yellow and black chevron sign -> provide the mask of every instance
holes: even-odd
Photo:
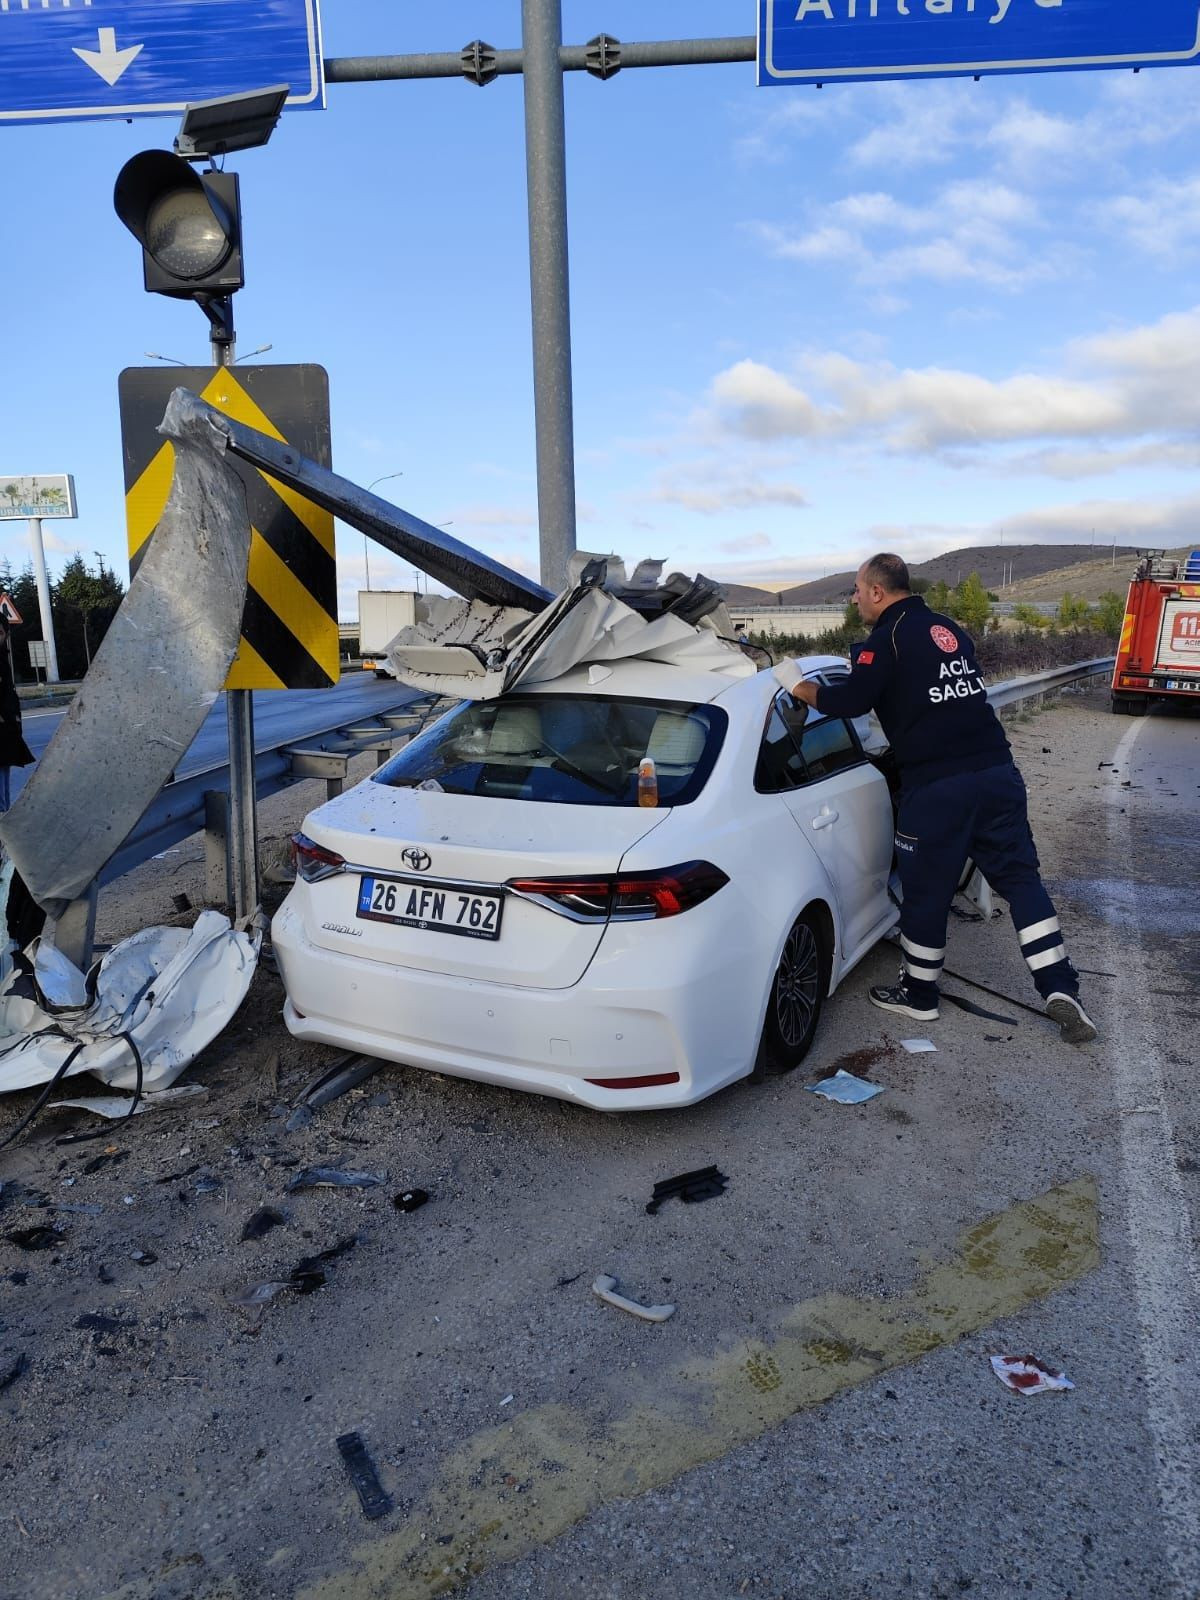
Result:
[[[333,516],[256,469],[227,457],[245,483],[252,530],[247,591],[240,644],[226,683],[228,689],[327,688],[339,678],[339,646]],[[166,506],[174,469],[174,446],[155,432],[173,388],[186,387],[237,421],[292,445],[324,467],[331,464],[327,373],[317,365],[299,364],[232,368],[128,368],[119,375],[119,392],[123,445],[130,574],[135,572]]]

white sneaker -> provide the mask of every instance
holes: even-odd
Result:
[[[1060,1026],[1061,1036],[1067,1042],[1078,1044],[1089,1042],[1097,1038],[1098,1029],[1086,1013],[1077,997],[1055,992],[1047,998],[1045,1010],[1048,1016]]]

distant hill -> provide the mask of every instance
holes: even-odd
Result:
[[[1066,591],[1094,603],[1105,592],[1115,592],[1123,596],[1136,565],[1132,556],[1118,547],[1114,566],[1111,549],[1104,558],[1082,561],[1055,569],[1039,576],[1015,582],[1001,593],[1004,601],[1058,601]],[[1181,559],[1188,552],[1182,549],[1164,554]]]
[[[1009,599],[1059,599],[1067,586],[1094,599],[1088,590],[1063,582],[1058,574],[1086,567],[1098,576],[1103,566],[1113,578],[1111,545],[1100,557],[1091,544],[974,546],[955,550],[910,566],[911,575],[933,582],[944,581],[952,588],[971,573],[977,571],[985,587]],[[726,591],[735,604],[760,606],[783,605],[843,604],[850,596],[856,579],[854,568],[770,594],[747,585],[727,584]],[[1116,553],[1116,582],[1102,583],[1096,594],[1107,588],[1122,590],[1134,565],[1137,546],[1118,546]],[[1048,593],[1022,587],[1028,583],[1050,585]],[[1011,583],[1004,582],[1011,567]]]

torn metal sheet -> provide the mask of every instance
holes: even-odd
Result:
[[[501,605],[524,606],[535,612],[552,601],[553,592],[453,538],[445,532],[308,459],[291,446],[230,419],[187,390],[178,388],[172,395],[167,414],[186,419],[189,426],[207,429],[206,443],[218,453],[230,452],[377,541],[386,549],[463,596]]]
[[[48,1102],[46,1110],[78,1109],[90,1112],[108,1120],[123,1120],[132,1115],[139,1115],[179,1101],[207,1094],[206,1085],[181,1085],[145,1094],[136,1099],[131,1095],[82,1096]]]
[[[419,689],[477,701],[490,700],[519,686],[526,689],[556,680],[576,667],[634,659],[664,662],[698,672],[714,671],[737,677],[753,675],[757,668],[732,637],[732,625],[718,587],[706,579],[674,574],[661,584],[627,582],[623,564],[616,558],[580,553],[571,561],[578,580],[540,614],[513,607],[488,608],[454,599],[431,598],[422,603],[420,620],[402,630],[387,648],[387,658],[401,680]],[[657,568],[661,563],[643,563],[643,568]]]
[[[207,910],[191,929],[157,927],[143,930],[113,947],[97,967],[93,999],[86,1008],[52,1014],[40,1006],[28,977],[14,969],[0,990],[0,1091],[20,1090],[51,1081],[73,1051],[82,1046],[63,1076],[88,1073],[115,1088],[133,1091],[138,1087],[138,1068],[128,1040],[132,1039],[142,1063],[141,1089],[150,1095],[171,1085],[203,1048],[225,1028],[244,999],[254,973],[261,935],[237,932],[222,914]]]
[[[85,891],[135,826],[191,744],[220,691],[237,648],[246,589],[250,530],[243,483],[206,441],[208,420],[171,404],[161,428],[174,443],[175,465],[171,494],[147,552],[75,698],[13,806],[0,821],[0,837],[35,901],[54,917]]]

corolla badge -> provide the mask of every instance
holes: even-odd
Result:
[[[403,862],[415,871],[427,871],[432,863],[430,854],[422,848],[409,846],[401,852]]]

